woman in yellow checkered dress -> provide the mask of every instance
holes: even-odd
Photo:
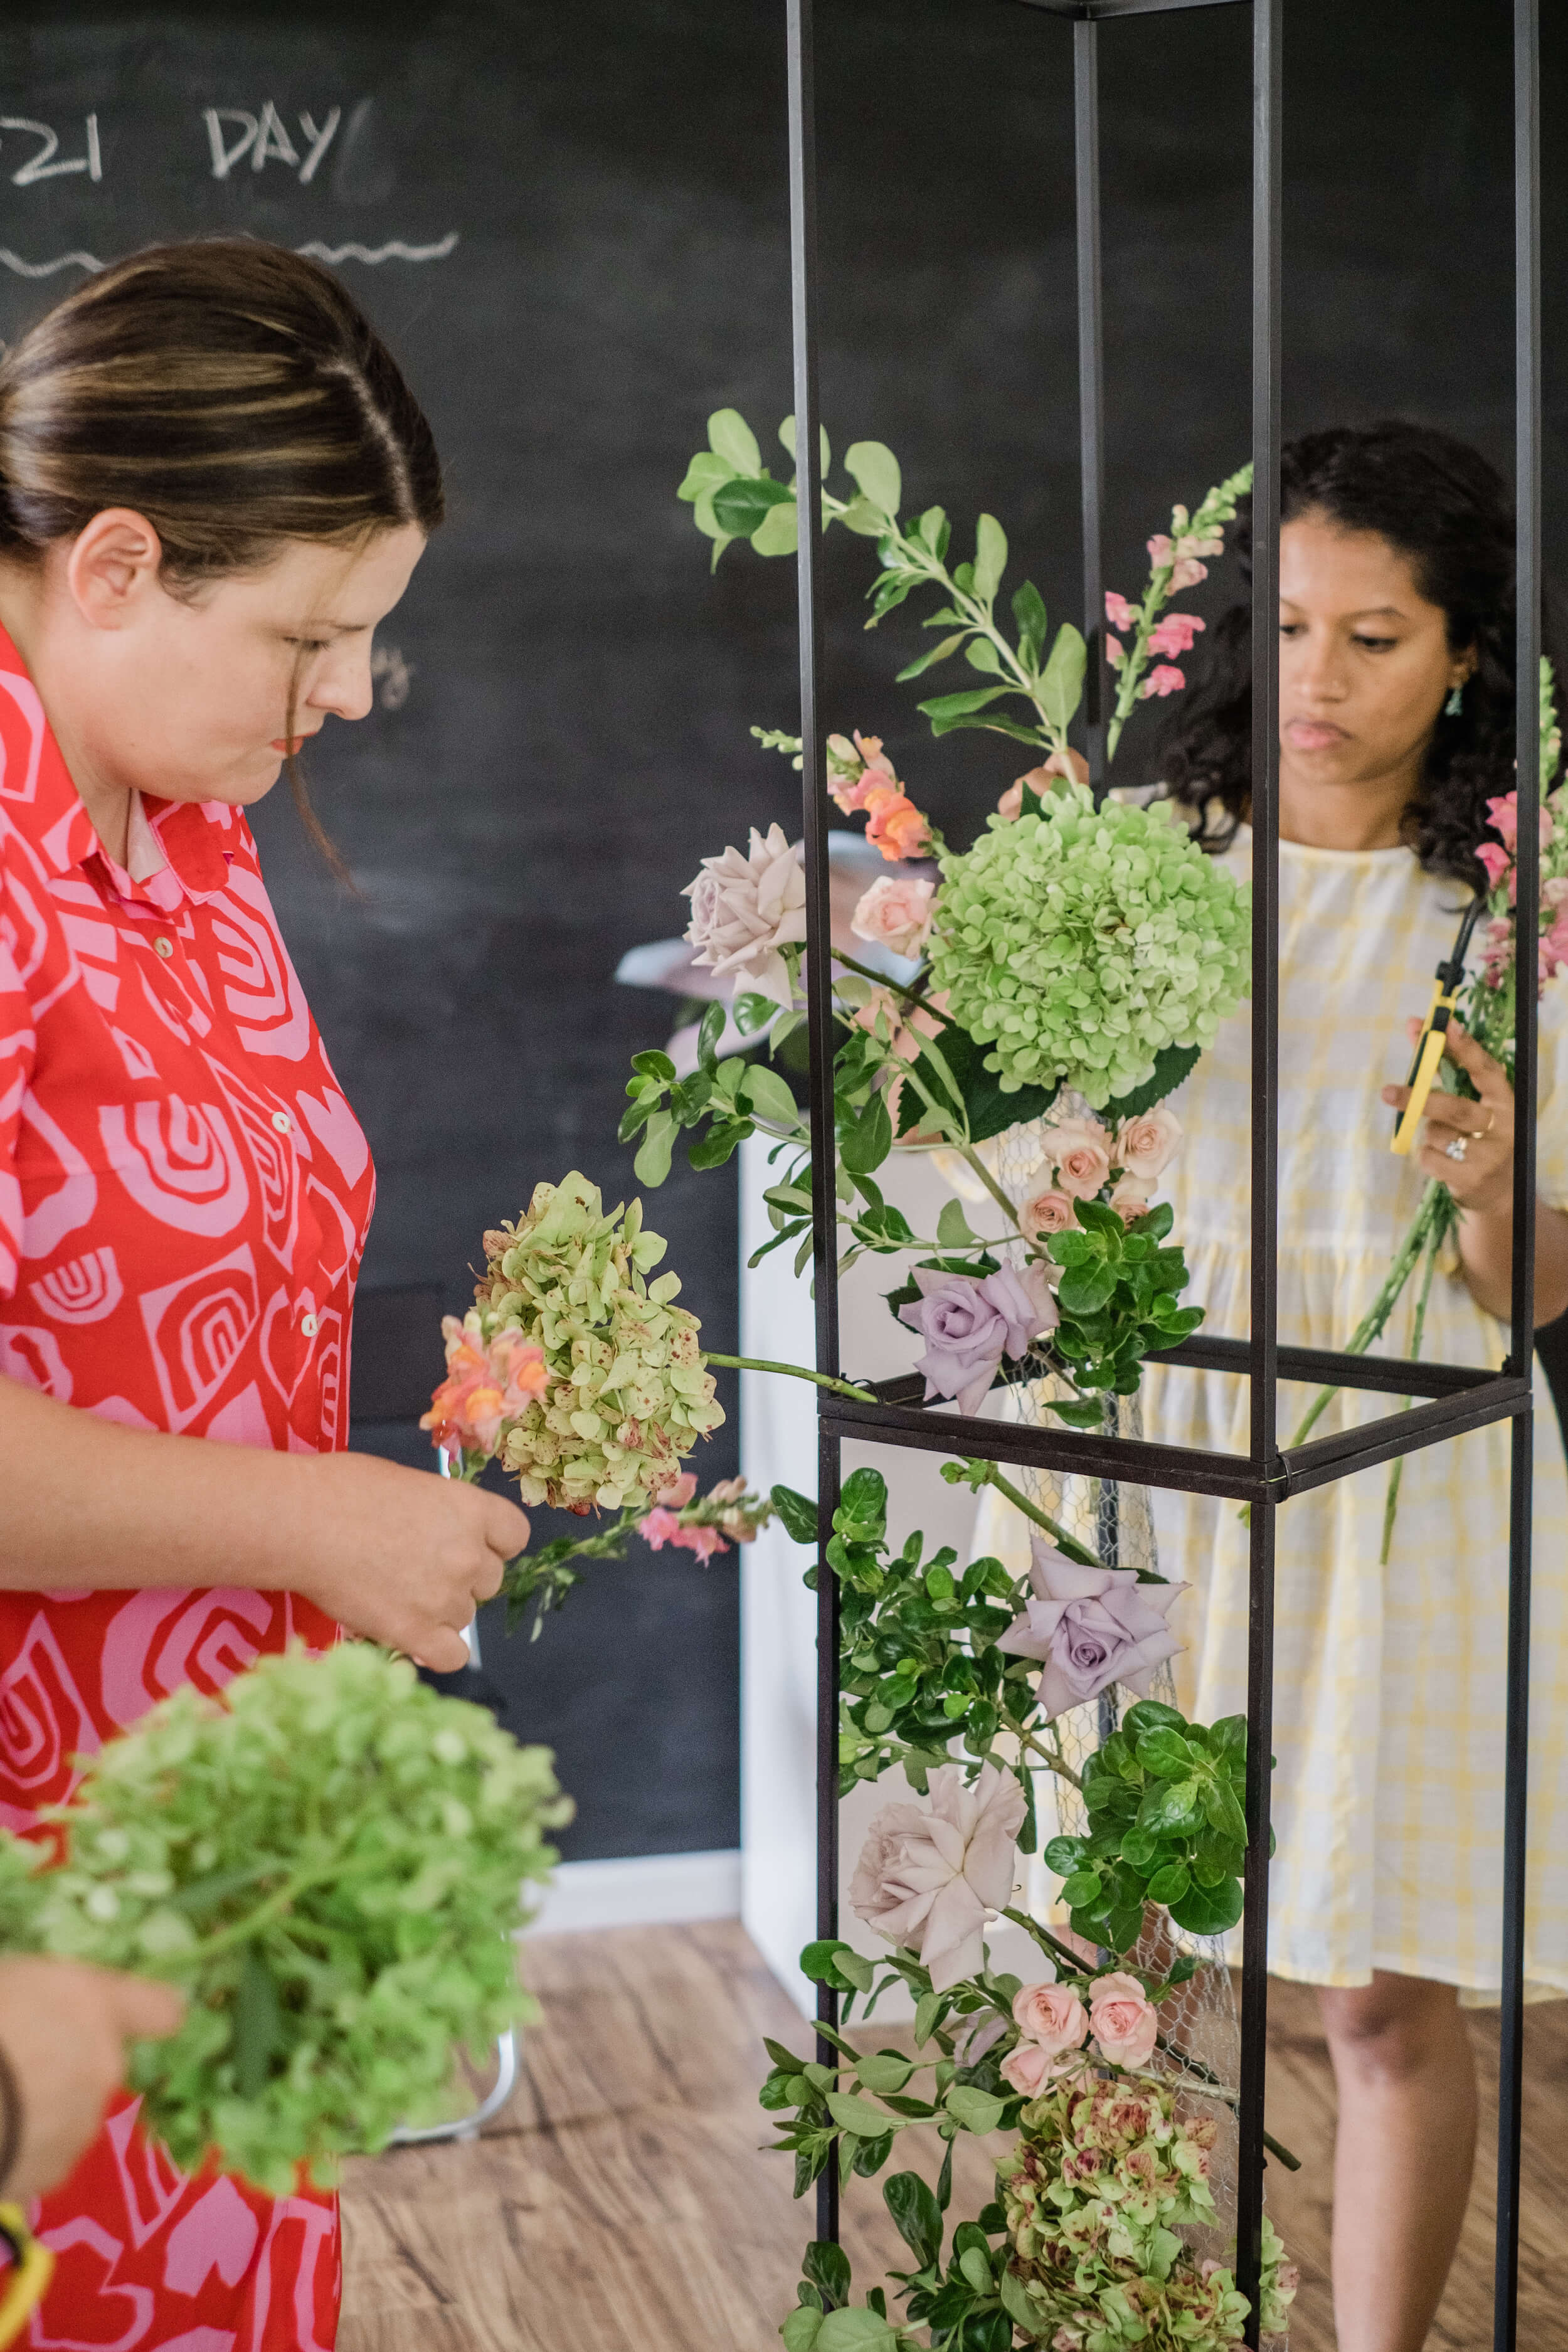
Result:
[[[1286,450],[1281,563],[1280,698],[1279,1339],[1342,1348],[1374,1296],[1427,1178],[1442,1177],[1463,1209],[1456,1255],[1433,1284],[1421,1352],[1427,1360],[1497,1367],[1507,1349],[1513,1102],[1501,1071],[1462,1035],[1451,1051],[1479,1085],[1481,1102],[1435,1095],[1418,1158],[1388,1151],[1410,1036],[1476,879],[1488,798],[1513,783],[1512,524],[1501,479],[1464,445],[1414,426],[1316,434]],[[1477,2090],[1460,2004],[1497,1999],[1500,1983],[1510,1436],[1506,1422],[1407,1456],[1388,1562],[1380,1565],[1387,1472],[1380,1466],[1290,1500],[1279,1517],[1271,1966],[1318,1986],[1342,2102],[1335,2182],[1334,2287],[1340,2352],[1419,2352],[1440,2294],[1465,2209],[1474,2150]],[[1537,1382],[1528,1974],[1537,1994],[1567,1993],[1568,1483],[1554,1411]],[[1228,1022],[1176,1102],[1187,1136],[1169,1189],[1208,1331],[1245,1336],[1248,1327],[1250,1027],[1246,1012]],[[1168,1493],[1154,1497],[1162,1567],[1194,1585],[1173,1618],[1191,1644],[1175,1663],[1181,1705],[1206,1721],[1245,1706],[1248,1544],[1236,1504]],[[1218,624],[1207,682],[1194,688],[1167,764],[1171,788],[1239,878],[1248,876],[1247,617],[1242,607]],[[1536,1322],[1568,1307],[1568,980],[1552,981],[1541,1005]],[[1245,1451],[1248,1399],[1244,1381],[1163,1369],[1147,1376],[1146,1428],[1163,1442]],[[1316,1433],[1388,1412],[1390,1398],[1344,1391]],[[1380,1346],[1409,1352],[1415,1285]],[[1287,1440],[1310,1391],[1281,1386],[1279,1428]]]

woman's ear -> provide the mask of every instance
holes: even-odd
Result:
[[[158,532],[147,519],[131,509],[108,509],[97,513],[74,541],[66,561],[65,579],[79,614],[89,626],[103,629],[125,628],[138,616],[151,593],[158,589],[163,551]]]

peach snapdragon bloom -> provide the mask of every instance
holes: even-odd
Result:
[[[868,819],[867,837],[889,862],[919,857],[930,848],[929,822],[898,784],[891,786],[878,785],[866,794],[863,804]]]
[[[440,1448],[479,1451],[488,1456],[495,1454],[504,1424],[519,1417],[549,1384],[542,1348],[511,1329],[503,1329],[486,1342],[478,1312],[471,1309],[463,1320],[449,1316],[443,1318],[447,1373],[433,1395],[431,1412],[422,1417],[419,1424]]]

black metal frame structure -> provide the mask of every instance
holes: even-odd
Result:
[[[1247,1831],[1243,1964],[1237,2283],[1254,2305],[1247,2341],[1255,2346],[1264,2169],[1275,1510],[1288,1496],[1504,1418],[1511,1423],[1500,2095],[1494,2352],[1514,2352],[1518,2285],[1531,1481],[1537,1001],[1533,989],[1519,991],[1515,1087],[1525,1110],[1515,1162],[1511,1348],[1497,1373],[1279,1346],[1277,1340],[1278,939],[1277,701],[1278,499],[1261,498],[1254,510],[1251,1335],[1246,1341],[1194,1337],[1163,1360],[1199,1370],[1227,1370],[1250,1381],[1250,1446],[1245,1454],[1037,1428],[922,1409],[917,1376],[879,1383],[875,1404],[819,1391],[819,1544],[825,1551],[838,1496],[843,1438],[1242,1498],[1250,1504]],[[1085,713],[1091,777],[1103,781],[1105,719],[1102,520],[1105,501],[1098,40],[1101,22],[1214,5],[1248,5],[1253,13],[1252,440],[1256,483],[1278,483],[1281,436],[1282,0],[1016,0],[1019,5],[1072,21],[1085,634],[1090,649]],[[1537,703],[1541,571],[1539,0],[1515,0],[1518,908],[1521,937],[1533,938],[1539,901]],[[816,1342],[818,1370],[839,1375],[833,1074],[835,1014],[819,951],[828,938],[827,817],[818,695],[822,666],[819,533],[810,527],[798,541],[801,729],[808,940]],[[795,409],[799,501],[804,515],[816,513],[820,494],[812,0],[786,0]],[[818,1585],[817,1933],[837,1934],[838,1619],[836,1578],[821,1560]],[[1275,1408],[1281,1376],[1427,1401],[1334,1435],[1280,1450]],[[832,2166],[818,2184],[818,2235],[837,2237],[837,2183]],[[819,2017],[836,2022],[836,1996],[824,1989]]]

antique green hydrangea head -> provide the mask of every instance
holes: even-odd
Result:
[[[1164,1046],[1205,1046],[1247,992],[1250,892],[1193,844],[1163,802],[1144,809],[1109,802],[1097,811],[1086,786],[1051,793],[1040,812],[1008,821],[995,816],[969,853],[945,856],[931,942],[932,980],[955,1020],[993,1050],[985,1059],[1005,1092],[1065,1082],[1098,1109],[1145,1083]]]
[[[664,1239],[642,1228],[640,1201],[605,1214],[599,1189],[574,1171],[559,1185],[539,1184],[521,1221],[485,1234],[487,1271],[475,1290],[485,1339],[510,1328],[542,1347],[550,1385],[507,1429],[500,1450],[503,1466],[517,1476],[523,1503],[581,1510],[649,1505],[678,1474],[681,1457],[724,1421],[698,1343],[699,1319],[672,1303],[681,1286],[673,1272],[645,1280],[666,1251]]]

